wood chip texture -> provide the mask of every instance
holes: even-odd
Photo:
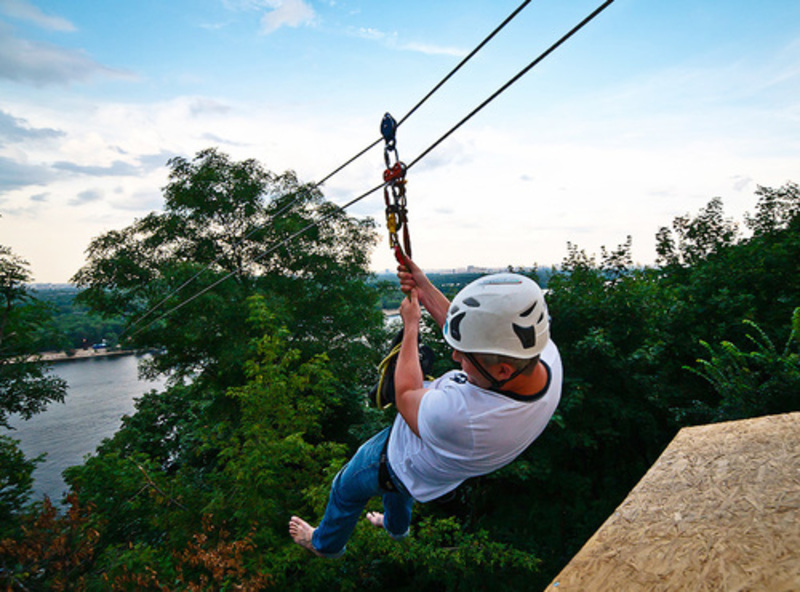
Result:
[[[547,588],[558,592],[589,591],[734,591],[800,592],[800,413],[786,414],[682,429],[631,493]]]

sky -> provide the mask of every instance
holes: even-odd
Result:
[[[303,182],[318,181],[378,137],[385,111],[400,119],[522,2],[518,0],[404,0],[136,0],[0,0],[0,242],[29,262],[34,282],[67,283],[85,262],[85,250],[93,238],[162,208],[169,159],[215,147],[235,160],[254,158],[272,172],[295,171]],[[617,248],[631,235],[635,263],[653,264],[656,231],[684,214],[696,215],[713,197],[721,197],[728,217],[740,222],[757,206],[757,186],[778,187],[800,178],[800,2],[793,0],[618,0],[488,105],[408,172],[409,226],[415,260],[426,270],[561,264],[570,243],[592,255]],[[495,38],[397,130],[397,147],[401,161],[410,162],[603,2],[599,0],[534,0]],[[385,162],[379,146],[322,185],[326,198],[341,206],[381,182]],[[347,209],[352,216],[375,218],[382,237],[372,256],[372,268],[379,272],[396,267],[385,236],[382,195],[378,192]]]

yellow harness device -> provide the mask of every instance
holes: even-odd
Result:
[[[377,384],[370,393],[370,400],[378,409],[385,409],[395,402],[394,376],[397,360],[401,347],[403,335],[402,328],[394,338],[389,352],[378,365],[379,377]],[[432,380],[431,373],[435,358],[434,352],[429,346],[422,344],[419,348],[419,360],[423,375],[426,380]]]

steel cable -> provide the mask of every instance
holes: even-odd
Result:
[[[458,71],[529,4],[532,0],[525,0],[446,75],[419,101],[398,121],[398,126],[408,119]],[[214,265],[220,261],[220,256],[205,266],[184,282],[147,311],[131,325],[130,330],[141,324],[155,312],[161,308],[167,301],[197,279],[201,275],[207,271]],[[312,186],[320,186],[383,141],[382,136],[363,149],[315,183],[311,183]],[[262,225],[245,234],[234,246],[240,245],[257,231],[265,229],[268,225]],[[278,212],[274,214],[267,224],[271,223],[276,218],[282,215],[292,207],[295,202],[290,202]],[[126,334],[127,330],[122,333],[121,337]]]
[[[419,162],[457,130],[526,74],[609,6],[615,0],[607,0],[602,4],[514,76],[499,88],[423,151],[407,165],[407,170]],[[337,212],[331,212],[301,229],[270,247],[260,255],[252,260],[251,263],[257,262],[316,226],[331,218]],[[136,335],[153,324],[173,313],[236,274],[236,272],[229,272],[199,292],[170,309],[143,328],[133,333],[132,337]],[[375,192],[384,187],[387,183],[381,183],[343,205],[338,207],[339,210],[345,210]],[[528,1],[516,11],[518,12]],[[166,297],[171,297],[175,292]]]

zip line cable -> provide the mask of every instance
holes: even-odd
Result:
[[[194,281],[201,275],[222,259],[222,254],[210,263],[206,265],[179,286],[170,292],[161,300],[147,311],[120,334],[120,339],[126,335],[128,331],[143,323],[146,319],[165,304],[168,300]],[[241,245],[248,238],[258,230],[267,228],[267,224],[254,228],[233,245],[234,249]],[[290,202],[273,215],[267,223],[271,223],[276,219],[294,206],[296,202]]]
[[[474,116],[531,70],[607,8],[615,0],[607,0],[602,4],[503,85],[429,146],[407,165],[407,170],[419,162]],[[307,225],[268,249],[257,257],[250,262],[255,263],[308,231],[329,219],[340,210],[345,210],[388,184],[384,182],[376,186],[341,206],[336,210]],[[232,271],[220,278],[199,292],[175,306],[141,329],[133,333],[132,337],[159,321],[175,312],[184,306],[203,295],[224,281],[235,275],[236,271]]]
[[[529,4],[532,0],[525,0],[446,75],[419,101],[398,121],[397,127],[408,119],[458,71]],[[172,297],[194,281],[212,266],[220,261],[221,256],[200,270],[172,291],[131,325],[131,329],[139,325],[162,306]],[[363,149],[315,183],[310,184],[314,186],[320,186],[383,141],[383,136]],[[252,230],[240,239],[234,247],[239,246],[257,231],[267,228],[266,224]],[[274,219],[282,215],[293,206],[295,202],[291,202],[271,217],[267,224],[271,223]],[[120,334],[120,338],[126,334],[127,330]]]
[[[314,227],[318,226],[335,215],[339,210],[343,211],[375,192],[384,187],[385,183],[381,183],[364,193],[341,206],[337,209],[308,224],[304,227],[269,248],[258,256],[252,259],[251,264],[259,261],[268,255],[274,252],[282,246],[291,242]],[[131,338],[208,292],[237,273],[236,271],[231,271],[197,293],[180,303],[149,323],[144,327],[133,333]]]
[[[411,168],[465,123],[521,78],[529,71],[543,60],[615,1],[613,0],[607,0],[556,42],[491,95],[448,131],[426,149],[407,165],[407,170]]]
[[[412,115],[479,51],[529,4],[532,0],[525,0],[499,25],[485,38],[446,75],[415,105],[396,123],[398,127]],[[383,141],[383,137],[376,140],[318,182],[317,185],[320,185]]]

